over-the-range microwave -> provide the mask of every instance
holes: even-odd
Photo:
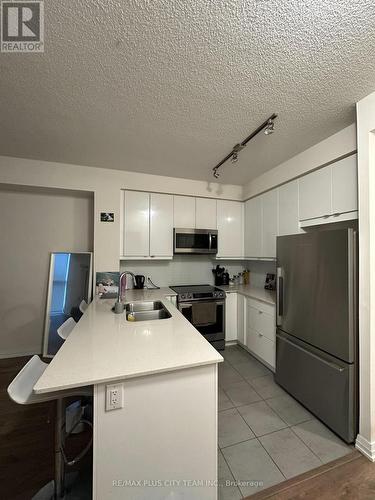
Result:
[[[218,231],[209,229],[198,229],[178,228],[174,228],[174,254],[216,254],[218,250]]]

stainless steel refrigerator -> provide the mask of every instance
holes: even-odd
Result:
[[[275,380],[280,385],[348,443],[354,441],[357,433],[358,418],[357,391],[358,382],[357,377],[357,251],[356,232],[352,229],[314,231],[314,232],[277,238],[277,321],[276,366]]]

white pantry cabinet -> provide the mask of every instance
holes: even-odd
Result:
[[[125,191],[124,196],[124,208],[123,221],[124,225],[123,234],[123,255],[129,257],[136,257],[143,258],[149,256],[149,193],[130,191]]]
[[[142,259],[169,259],[173,258],[173,196],[169,195],[139,192],[133,191],[125,191],[123,195],[124,199],[123,226],[123,239],[121,252],[121,257],[131,260]]]
[[[216,199],[200,198],[195,198],[196,206],[196,212],[195,210],[196,220],[195,227],[198,229],[217,229],[217,203]]]
[[[278,193],[277,188],[262,195],[262,257],[267,258],[276,258],[276,238],[278,234]]]
[[[262,198],[259,196],[245,202],[245,256],[250,258],[254,257],[257,258],[262,256]]]
[[[195,202],[195,198],[186,196],[173,196],[174,204],[173,212],[174,216],[174,228],[195,228],[196,213]]]
[[[278,236],[297,234],[300,232],[299,222],[298,197],[298,180],[294,180],[278,188],[278,197],[279,195],[278,208],[279,225],[278,232]]]
[[[328,166],[302,177],[299,181],[299,218],[301,222],[301,227],[336,222],[345,220],[356,219],[358,216],[357,185],[357,155],[352,155]]]
[[[238,297],[236,292],[232,293],[228,292],[226,293],[225,316],[225,340],[228,342],[237,340],[238,332],[238,325],[237,320],[238,316],[237,305],[237,299]]]
[[[152,193],[150,196],[150,258],[161,257],[173,257],[173,195],[157,194]]]
[[[243,213],[243,202],[221,200],[217,200],[217,218],[218,240],[218,258],[243,258],[244,252],[244,236]]]

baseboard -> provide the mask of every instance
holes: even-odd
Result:
[[[375,462],[375,442],[370,442],[364,438],[364,437],[359,434],[358,435],[355,444],[356,449],[361,452],[364,456],[370,460],[370,461]]]
[[[26,352],[20,352],[4,353],[0,353],[0,359],[16,358],[17,357],[31,356],[35,354],[40,354],[42,353],[37,353],[34,351],[28,351]]]
[[[230,341],[225,341],[225,345],[226,347],[229,346],[237,345],[237,340],[232,340]]]

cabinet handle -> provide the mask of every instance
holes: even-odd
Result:
[[[149,257],[153,258],[156,256],[154,255],[152,255]]]
[[[258,311],[259,314],[263,314],[263,311],[259,310]]]
[[[341,215],[340,213],[335,213],[334,212],[333,217],[337,217]]]
[[[258,336],[261,337],[263,337],[263,333],[262,335],[259,331],[258,334]]]

